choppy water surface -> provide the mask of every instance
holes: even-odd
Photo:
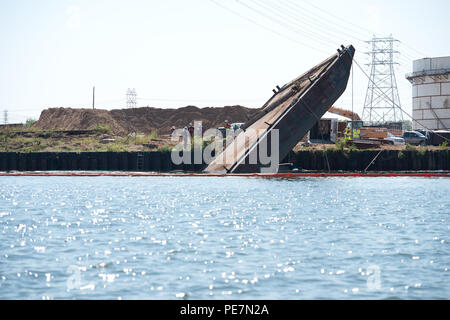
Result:
[[[0,177],[0,299],[312,299],[450,299],[450,250],[449,246],[450,180],[417,178],[344,178],[285,180],[274,180],[251,178],[213,178],[103,177],[93,178],[71,177]]]

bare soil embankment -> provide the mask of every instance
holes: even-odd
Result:
[[[202,121],[203,129],[216,128],[224,125],[224,121],[227,120],[231,122],[245,122],[258,110],[248,108],[241,106],[228,106],[221,108],[200,108],[192,106],[176,109],[165,109],[146,107],[142,108],[113,110],[103,110],[60,108],[52,108],[43,111],[39,119],[34,125],[35,129],[48,130],[91,130],[100,125],[108,125],[115,134],[121,135],[133,132],[141,132],[146,133],[156,130],[161,134],[165,134],[169,133],[171,127],[182,128],[189,125],[192,121]]]
[[[171,127],[182,128],[190,123],[194,121],[202,121],[204,129],[220,127],[224,125],[224,121],[227,120],[232,123],[244,123],[250,119],[259,109],[248,108],[238,105],[235,106],[199,108],[194,106],[189,106],[177,109],[165,109],[148,107],[129,109],[121,109],[109,110],[94,109],[51,108],[44,110],[41,114],[39,119],[34,125],[35,129],[48,130],[91,130],[100,125],[108,125],[114,134],[122,135],[134,132],[149,132],[156,130],[161,134],[165,134],[169,133]],[[340,114],[346,116],[351,117],[351,112],[346,110],[332,107],[329,112]],[[355,119],[360,117],[356,115]]]

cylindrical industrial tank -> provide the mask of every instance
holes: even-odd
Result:
[[[413,87],[412,97],[413,101],[413,129],[450,130],[450,57],[440,57],[438,58],[424,58],[413,62],[413,73],[407,75],[407,79],[412,83]]]

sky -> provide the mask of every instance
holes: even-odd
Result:
[[[238,104],[254,108],[261,107],[271,95],[276,85],[283,85],[335,53],[338,46],[353,44],[357,51],[355,60],[366,69],[368,44],[364,42],[374,36],[382,37],[392,35],[399,40],[396,71],[401,103],[406,112],[411,113],[411,87],[404,74],[411,72],[413,60],[428,57],[450,56],[450,43],[448,39],[450,2],[446,0],[368,0],[364,1],[350,0],[335,1],[331,0],[136,0],[0,0],[0,123],[4,122],[4,110],[8,110],[8,123],[24,122],[28,118],[38,119],[42,110],[52,107],[92,108],[92,87],[96,88],[96,108],[105,109],[126,108],[126,89],[135,88],[137,95],[137,105],[164,108],[176,108],[192,105],[203,107],[219,107]],[[359,68],[355,67],[353,80],[335,106],[362,113],[368,80]]]

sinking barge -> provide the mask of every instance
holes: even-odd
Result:
[[[355,52],[354,46],[342,47],[337,53],[289,83],[274,91],[274,94],[255,116],[244,125],[243,130],[225,149],[222,153],[215,158],[205,170],[206,173],[277,173],[279,164],[268,163],[260,154],[272,155],[278,151],[278,159],[283,160],[288,154],[343,93],[346,89]]]

